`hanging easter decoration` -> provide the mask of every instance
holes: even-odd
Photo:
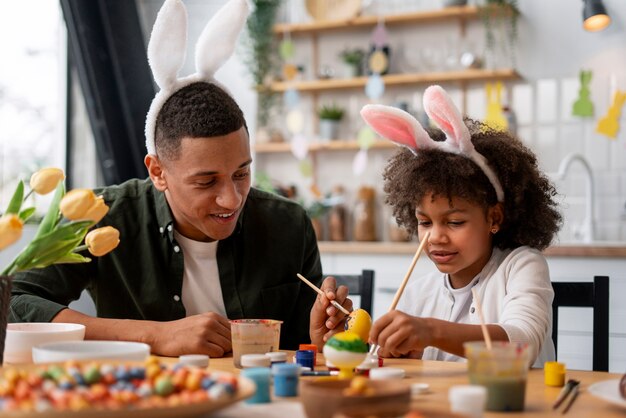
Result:
[[[312,177],[313,173],[313,167],[312,162],[307,157],[306,159],[302,159],[299,164],[299,170],[302,176],[306,178]]]
[[[279,55],[283,61],[283,65],[282,70],[283,78],[287,81],[291,81],[295,79],[298,73],[298,67],[291,61],[295,55],[295,46],[292,40],[289,32],[287,32],[284,37],[279,46]]]
[[[295,108],[293,107],[297,106],[300,100],[300,96],[297,90],[292,88],[286,89],[283,95],[283,100],[284,106],[288,109]]]
[[[298,109],[294,109],[287,112],[286,122],[286,126],[289,133],[294,134],[298,134],[303,131],[304,123],[304,117],[302,112]]]
[[[290,36],[290,32],[287,32],[284,39],[282,41],[279,46],[279,52],[280,56],[284,61],[288,61],[294,57],[295,53],[295,46]]]
[[[366,149],[362,149],[358,151],[353,160],[352,169],[354,175],[359,176],[364,173],[368,163],[368,153]]]
[[[369,76],[365,87],[365,93],[368,98],[372,100],[376,100],[383,96],[385,88],[384,79],[380,76],[387,73],[389,66],[389,57],[388,36],[382,19],[372,33],[371,40],[370,54],[367,60],[368,72]]]
[[[380,50],[375,50],[370,56],[368,63],[370,69],[373,73],[378,74],[383,74],[387,70],[388,66],[388,59],[386,54]]]
[[[573,107],[572,114],[573,116],[588,117],[592,117],[594,113],[594,106],[591,100],[590,93],[590,84],[592,76],[592,70],[581,70],[579,74],[581,85],[579,90],[579,94],[578,99],[574,102]]]
[[[376,100],[383,96],[385,88],[384,82],[382,78],[379,74],[373,74],[368,77],[365,88],[365,93],[368,98],[372,100]]]
[[[376,139],[376,133],[369,126],[365,126],[359,130],[357,137],[357,142],[360,148],[366,150],[370,148]]]
[[[620,126],[619,122],[621,114],[621,110],[626,100],[626,91],[618,91],[615,93],[613,102],[609,108],[606,115],[597,122],[596,132],[604,135],[612,139],[616,139]]]
[[[308,154],[309,146],[307,138],[302,133],[304,128],[305,118],[302,111],[297,107],[300,101],[300,97],[296,88],[288,88],[283,95],[283,104],[288,111],[286,117],[286,127],[288,132],[293,135],[291,139],[291,152],[300,162],[300,170],[304,177],[308,177],[311,175],[306,173],[312,172],[310,165],[306,166],[303,162]],[[288,31],[279,46],[279,54],[284,62],[282,70],[283,76],[286,81],[293,81],[296,77],[298,73],[298,67],[291,62],[295,54],[295,46]]]
[[[496,82],[495,86],[487,82],[485,88],[487,100],[487,106],[484,124],[493,129],[505,131],[508,129],[508,123],[503,111],[501,100],[502,82]]]
[[[291,145],[291,151],[296,158],[300,161],[304,160],[307,157],[309,148],[307,139],[302,133],[297,133],[292,137],[290,147]]]

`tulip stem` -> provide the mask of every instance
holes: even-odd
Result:
[[[88,249],[88,246],[86,245],[80,245],[82,246],[78,246],[71,252],[78,253]]]
[[[1,275],[6,276],[10,276],[17,271],[17,267],[15,264],[15,260],[14,260],[2,271]]]
[[[27,194],[24,196],[23,201],[24,202],[28,199],[33,192],[33,189],[32,189],[30,190],[29,190]]]

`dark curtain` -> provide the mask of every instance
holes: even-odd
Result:
[[[152,77],[147,60],[146,47],[142,33],[138,10],[134,0],[59,0],[67,27],[71,61],[76,68],[96,143],[97,155],[106,185],[117,184],[132,178],[145,178],[147,174],[143,161],[146,152],[144,130],[145,117],[155,93]]]

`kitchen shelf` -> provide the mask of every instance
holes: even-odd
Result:
[[[357,140],[344,140],[339,139],[326,142],[314,142],[309,145],[309,152],[324,151],[352,151],[361,149]],[[291,153],[291,144],[288,142],[270,142],[266,143],[258,143],[253,146],[256,153]],[[369,148],[372,149],[387,149],[398,148],[395,144],[389,141],[376,140]]]
[[[365,254],[414,255],[419,242],[349,242],[319,241],[318,244],[319,249],[322,254]],[[551,257],[588,257],[611,258],[622,258],[626,257],[626,243],[622,243],[611,245],[601,242],[594,244],[562,244],[551,246],[544,250],[543,255]]]
[[[386,86],[396,86],[418,84],[447,83],[454,82],[471,82],[497,80],[505,81],[512,80],[517,80],[521,78],[519,74],[513,69],[499,69],[495,70],[483,69],[466,69],[468,70],[438,72],[399,74],[389,74],[382,77]],[[368,77],[358,77],[346,79],[333,79],[302,81],[276,82],[271,84],[270,89],[275,92],[283,92],[289,89],[295,89],[301,92],[312,92],[347,89],[364,88],[367,82]]]
[[[361,16],[349,19],[316,21],[302,23],[296,23],[292,24],[286,23],[278,24],[274,25],[273,30],[274,34],[284,34],[289,33],[290,35],[316,33],[325,31],[348,30],[360,27],[374,27],[382,18],[378,16]],[[453,20],[458,19],[462,21],[468,20],[477,19],[479,15],[479,9],[475,6],[457,6],[453,7],[448,7],[435,10],[415,12],[395,15],[386,15],[383,17],[385,25],[411,24],[416,23],[433,22],[445,20]]]

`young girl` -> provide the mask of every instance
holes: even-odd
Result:
[[[442,87],[432,86],[424,92],[424,107],[429,116],[442,130],[431,137],[411,115],[398,109],[379,105],[367,105],[361,113],[366,122],[382,136],[406,147],[391,159],[384,172],[386,198],[399,224],[421,237],[429,230],[430,234],[424,251],[440,271],[409,282],[395,311],[385,314],[373,324],[369,339],[380,346],[382,356],[405,356],[434,360],[460,361],[464,353],[463,342],[483,339],[472,288],[476,289],[491,338],[496,341],[524,342],[528,344],[531,360],[542,366],[544,361],[554,358],[554,347],[551,338],[551,306],[553,294],[546,260],[541,253],[551,242],[562,221],[554,200],[555,188],[539,170],[535,155],[518,140],[505,132],[492,130],[476,121],[466,124]]]

